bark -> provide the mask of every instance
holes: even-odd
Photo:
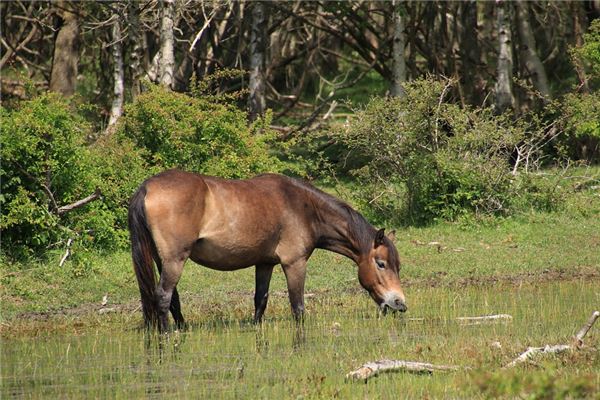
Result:
[[[58,26],[54,46],[52,66],[49,89],[67,96],[73,95],[75,91],[78,72],[79,51],[80,39],[80,23],[74,3],[61,1],[57,3],[58,13]]]
[[[129,27],[128,28],[129,41],[131,48],[130,65],[129,65],[131,80],[131,94],[134,98],[141,93],[141,78],[143,74],[144,42],[142,36],[139,19],[140,17],[139,3],[135,0],[129,0],[127,12],[128,22]]]
[[[112,35],[113,75],[113,97],[107,131],[109,133],[120,117],[123,111],[124,91],[124,76],[123,53],[121,23],[121,17],[115,13],[113,18],[115,18],[111,31]]]
[[[525,66],[530,76],[534,86],[544,97],[550,96],[550,91],[547,76],[543,65],[537,53],[535,38],[532,31],[529,16],[529,5],[522,0],[518,0],[515,4],[517,12],[517,19],[521,48],[525,62]]]
[[[512,80],[513,76],[513,66],[512,37],[511,30],[511,4],[503,0],[496,0],[497,10],[498,53],[497,71],[496,94],[496,112],[501,113],[510,108],[514,108],[515,101],[514,97]]]
[[[256,118],[264,113],[266,107],[265,90],[265,59],[267,35],[267,31],[266,4],[261,1],[256,1],[252,4],[251,21],[250,48],[250,64],[249,97],[248,101],[249,117],[250,121],[254,121]]]
[[[174,0],[163,0],[161,10],[160,44],[159,80],[159,84],[172,89],[174,81],[174,68],[175,64],[174,47]]]
[[[460,4],[460,8],[461,12],[459,16],[462,17],[462,25],[460,35],[460,48],[459,48],[461,64],[460,72],[461,84],[466,97],[471,104],[480,105],[483,100],[485,88],[481,74],[480,69],[481,50],[478,36],[477,21],[477,5],[476,1],[465,1]]]
[[[391,95],[395,97],[405,97],[406,94],[402,85],[406,80],[406,65],[404,53],[405,48],[404,25],[404,18],[402,14],[401,0],[395,0],[392,2],[393,12],[393,23],[394,21],[393,37],[392,62],[393,60],[392,73],[392,78]]]

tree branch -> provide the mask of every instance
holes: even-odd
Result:
[[[78,208],[82,207],[88,203],[101,197],[101,192],[98,187],[93,194],[85,198],[75,202],[69,205],[59,207],[57,210],[59,216]]]

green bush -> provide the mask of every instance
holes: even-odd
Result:
[[[89,125],[69,101],[55,94],[46,94],[22,103],[15,110],[0,109],[1,154],[2,164],[0,169],[2,218],[0,222],[3,253],[13,258],[21,258],[44,254],[50,247],[64,247],[68,239],[73,239],[73,260],[77,261],[78,274],[85,272],[85,252],[90,248],[112,249],[127,246],[127,210],[129,197],[146,178],[164,169],[174,167],[227,177],[244,177],[260,172],[281,170],[283,166],[276,157],[270,155],[267,142],[271,137],[268,131],[268,117],[248,127],[245,113],[229,105],[206,101],[167,91],[158,87],[152,87],[127,108],[115,134],[101,137],[93,143],[88,143],[91,134]],[[102,197],[70,212],[59,214],[59,208],[89,196],[99,188]]]
[[[166,90],[158,86],[150,86],[148,91],[138,97],[133,104],[128,105],[117,130],[117,134],[120,139],[131,139],[138,147],[146,150],[146,161],[151,165],[164,169],[176,167],[192,171],[225,177],[245,177],[260,172],[281,170],[283,166],[276,158],[270,155],[267,143],[274,135],[266,129],[268,121],[261,120],[248,127],[245,113],[227,104],[196,98]]]
[[[537,166],[543,146],[538,145],[548,139],[548,133],[534,115],[516,120],[506,115],[494,115],[491,109],[463,108],[446,100],[445,95],[453,82],[443,82],[430,79],[422,79],[405,84],[406,98],[375,98],[355,115],[343,132],[336,136],[351,151],[366,155],[368,160],[363,167],[354,171],[361,181],[356,194],[363,206],[378,216],[396,223],[424,223],[437,219],[454,219],[466,214],[491,215],[509,215],[518,206],[523,208],[523,196],[529,189],[525,184],[531,181],[522,179],[517,173],[526,167],[528,173]],[[547,209],[556,205],[552,196],[536,192],[535,200]],[[516,169],[514,165],[518,149],[522,152]]]
[[[90,147],[85,139],[90,135],[89,125],[79,115],[68,101],[55,94],[45,94],[34,99],[21,103],[20,107],[12,111],[2,110],[0,127],[2,164],[0,169],[2,218],[0,224],[2,231],[2,250],[11,257],[20,258],[41,255],[54,246],[61,245],[69,238],[74,239],[74,246],[78,248],[100,247],[113,248],[124,245],[127,237],[126,224],[127,201],[134,189],[148,173],[148,169],[138,151],[130,144],[105,139]],[[58,208],[82,199],[94,193],[99,188],[103,197],[59,216]]]

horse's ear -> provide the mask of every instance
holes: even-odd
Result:
[[[383,228],[379,230],[378,230],[375,236],[374,245],[374,247],[377,247],[383,244],[384,243],[385,233]]]
[[[396,238],[396,232],[397,231],[394,230],[390,231],[387,235],[388,239],[393,242],[395,242]]]

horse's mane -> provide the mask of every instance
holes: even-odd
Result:
[[[361,214],[345,202],[317,188],[310,183],[299,179],[291,179],[294,185],[309,193],[309,197],[313,203],[317,213],[317,217],[323,221],[322,216],[319,212],[319,209],[326,208],[341,216],[348,224],[348,232],[349,238],[357,248],[359,250],[366,250],[372,243],[374,236],[376,230]]]

